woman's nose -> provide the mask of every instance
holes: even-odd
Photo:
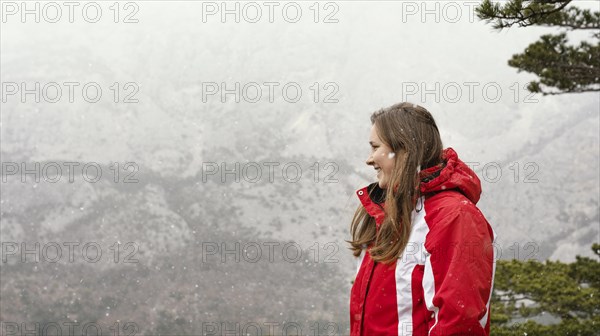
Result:
[[[373,160],[372,155],[369,155],[369,156],[365,163],[368,165],[372,165],[374,163]]]

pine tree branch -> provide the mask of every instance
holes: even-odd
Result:
[[[548,0],[543,3],[534,1],[534,3],[526,7],[522,7],[520,0],[516,2],[513,0],[501,7],[498,4],[492,5],[491,0],[486,0],[476,9],[479,19],[490,21],[497,20],[494,28],[498,29],[509,28],[516,24],[521,27],[525,27],[535,25],[557,25],[554,24],[539,22],[539,20],[561,11],[573,0]],[[555,5],[560,4],[552,9],[537,11],[533,5]]]
[[[543,35],[539,41],[528,46],[524,53],[513,55],[512,59],[508,61],[509,66],[516,68],[519,72],[524,71],[534,74],[539,77],[539,81],[531,82],[528,87],[529,91],[546,95],[569,93],[596,92],[600,86],[600,44],[593,45],[587,42],[582,42],[577,46],[567,45],[568,41],[565,32],[557,35]],[[550,88],[558,89],[558,92],[547,90]]]
[[[532,12],[532,14],[523,18],[522,21],[525,21],[530,20],[533,18],[539,18],[553,14],[558,12],[565,8],[572,0],[566,0],[563,4],[556,8],[552,10],[539,12],[537,14],[533,8],[529,8]],[[522,26],[527,26],[535,24],[536,23],[531,23],[522,25],[519,23]],[[561,1],[557,1],[553,3],[556,3]]]

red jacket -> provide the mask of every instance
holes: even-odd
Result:
[[[494,231],[476,206],[481,193],[480,181],[474,172],[460,159],[452,148],[446,148],[444,152],[445,167],[433,167],[420,172],[421,178],[430,177],[421,181],[421,195],[412,214],[413,220],[409,242],[401,257],[390,265],[373,262],[366,247],[359,256],[357,275],[351,291],[350,308],[351,336],[392,335],[489,335],[490,321],[489,309],[495,268],[494,249]],[[385,216],[381,199],[385,192],[374,183],[358,190],[357,195],[370,216],[374,217],[378,230]]]

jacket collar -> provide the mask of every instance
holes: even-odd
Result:
[[[381,225],[385,216],[384,208],[385,190],[379,187],[378,182],[374,182],[369,185],[362,188],[356,191],[358,197],[363,206],[369,215],[375,219],[377,226]]]
[[[455,190],[461,193],[475,204],[479,201],[482,190],[480,180],[472,169],[466,164],[460,160],[456,152],[452,148],[448,148],[443,151],[443,163],[437,166],[431,167],[420,172],[420,176],[421,180],[420,187],[421,194],[433,193],[448,190]]]

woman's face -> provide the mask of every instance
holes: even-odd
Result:
[[[374,167],[377,172],[377,176],[379,187],[383,189],[387,188],[388,181],[390,180],[395,163],[395,153],[385,144],[381,140],[378,135],[376,126],[373,125],[370,133],[369,142],[371,146],[371,152],[366,162],[366,164]]]

